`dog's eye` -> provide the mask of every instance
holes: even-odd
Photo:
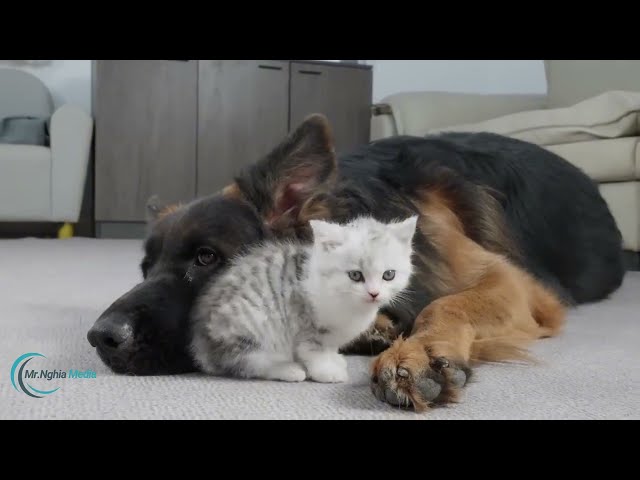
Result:
[[[363,281],[363,276],[362,272],[358,271],[350,271],[348,272],[347,272],[350,279],[355,282],[359,282]]]
[[[386,281],[390,281],[394,279],[395,277],[395,270],[388,270],[383,273],[383,279]]]
[[[206,247],[202,247],[197,250],[196,259],[197,265],[202,266],[207,266],[218,262],[218,256],[214,250]]]

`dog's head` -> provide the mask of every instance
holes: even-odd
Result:
[[[309,235],[308,219],[327,218],[330,214],[322,201],[335,176],[336,164],[331,133],[327,120],[323,116],[313,115],[307,119],[279,145],[266,156],[240,174],[236,181],[217,194],[177,206],[164,206],[154,198],[149,204],[149,233],[145,242],[145,253],[141,265],[143,281],[114,302],[98,319],[88,333],[88,339],[102,360],[117,373],[151,374],[179,373],[195,370],[194,364],[188,352],[190,308],[203,286],[222,272],[230,259],[251,244],[272,236],[293,236],[304,237]]]

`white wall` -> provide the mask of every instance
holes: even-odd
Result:
[[[0,60],[0,67],[10,67],[28,71],[41,79],[50,90],[56,107],[66,103],[73,103],[91,113],[91,60],[30,60],[24,61]]]
[[[405,91],[415,91],[428,90],[475,93],[546,93],[546,84],[543,60],[367,60],[363,62],[373,65],[373,101],[377,102],[389,94]]]

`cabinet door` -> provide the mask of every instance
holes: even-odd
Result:
[[[241,168],[257,161],[285,138],[288,130],[289,63],[284,61],[237,60],[200,60],[199,69],[198,162],[197,195],[202,196],[214,193],[230,183]]]
[[[295,129],[308,114],[321,113],[327,116],[332,126],[337,152],[342,152],[369,141],[370,123],[370,107],[372,99],[372,73],[370,69],[365,69],[341,66],[321,65],[291,62],[291,81],[290,128]]]
[[[95,142],[95,177],[96,221],[145,221],[145,203],[150,196],[156,194],[166,201],[189,201],[195,196],[197,96],[197,60],[97,60],[95,67],[94,89],[96,137]]]

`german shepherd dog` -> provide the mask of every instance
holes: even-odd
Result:
[[[526,343],[561,332],[566,308],[576,304],[603,299],[620,286],[624,272],[621,234],[595,183],[567,161],[536,145],[490,133],[447,133],[425,137],[395,137],[373,142],[335,158],[331,129],[324,115],[311,115],[266,156],[241,172],[234,182],[216,194],[181,205],[162,206],[153,201],[148,207],[152,214],[141,267],[144,280],[112,304],[89,330],[88,341],[113,372],[143,375],[184,373],[196,370],[188,348],[190,333],[189,312],[203,286],[222,272],[229,259],[253,243],[272,237],[310,238],[309,219],[343,221],[367,213],[384,222],[418,213],[420,217],[414,238],[416,271],[405,303],[380,310],[374,326],[342,351],[347,354],[377,355],[371,369],[371,390],[381,401],[422,411],[432,405],[456,401],[476,362],[520,359],[526,355]]]

